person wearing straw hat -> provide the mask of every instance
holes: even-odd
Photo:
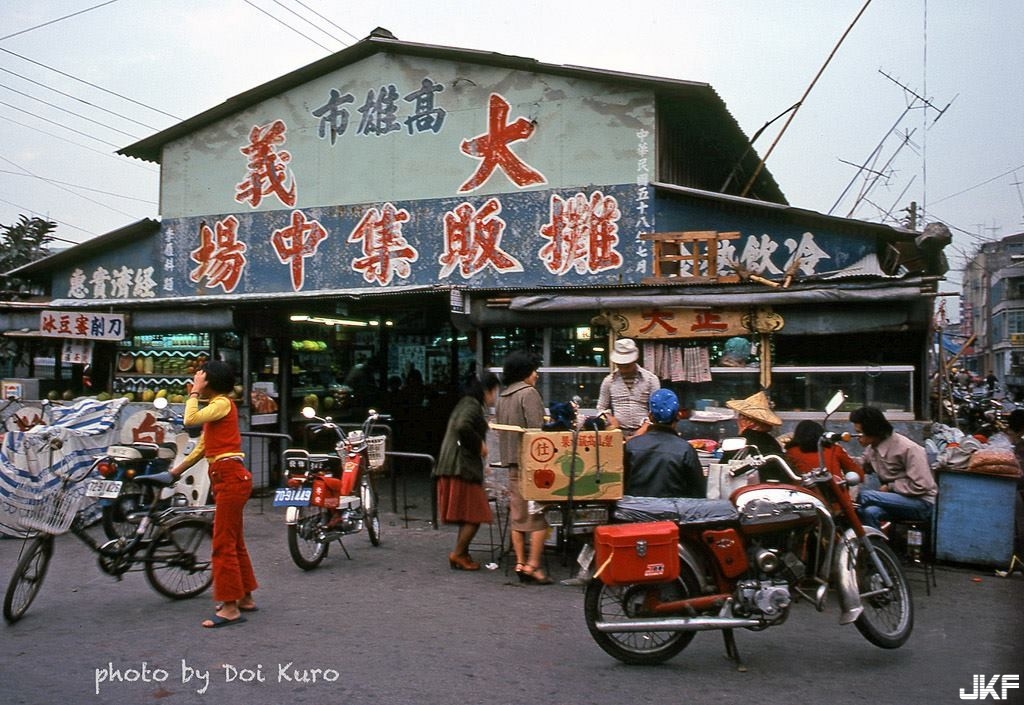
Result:
[[[772,434],[772,430],[780,426],[783,422],[772,410],[767,396],[764,392],[760,391],[744,399],[726,401],[727,407],[737,412],[737,424],[740,435],[746,439],[748,445],[756,446],[762,455],[772,454],[782,456],[783,452],[782,446]]]
[[[639,351],[635,340],[623,338],[615,342],[610,358],[617,369],[604,378],[600,388],[597,407],[599,411],[611,411],[610,428],[618,428],[622,430],[624,438],[628,439],[646,427],[648,420],[648,406],[651,395],[662,387],[656,375],[638,365]]]

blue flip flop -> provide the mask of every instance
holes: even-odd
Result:
[[[241,623],[247,621],[244,616],[240,616],[234,619],[225,618],[215,614],[210,620],[210,624],[203,623],[201,626],[205,628],[214,629]]]

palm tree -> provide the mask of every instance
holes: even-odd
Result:
[[[57,223],[34,217],[30,219],[23,215],[16,225],[0,225],[0,298],[9,300],[19,296],[32,293],[30,282],[6,274],[12,270],[35,261],[50,254],[47,245],[55,239],[51,234],[57,227]]]

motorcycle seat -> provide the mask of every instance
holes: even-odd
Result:
[[[728,500],[695,498],[662,498],[625,496],[617,502],[612,519],[617,522],[672,521],[680,525],[692,526],[706,524],[718,524],[738,521],[739,514],[734,506]]]

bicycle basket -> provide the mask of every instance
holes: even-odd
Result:
[[[381,435],[377,436],[367,436],[367,450],[370,470],[378,470],[384,465],[385,459],[386,436]]]
[[[78,482],[62,485],[51,492],[33,497],[25,502],[17,521],[22,528],[39,531],[55,535],[66,533],[69,529],[82,502],[85,497],[86,483]]]

